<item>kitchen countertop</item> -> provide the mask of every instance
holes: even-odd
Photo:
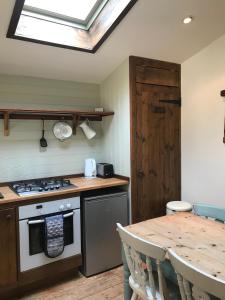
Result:
[[[121,186],[129,184],[129,180],[125,179],[115,178],[117,177],[104,179],[102,178],[92,178],[90,179],[82,177],[75,177],[73,178],[67,178],[76,186],[66,190],[62,190],[40,193],[40,194],[25,196],[20,196],[11,190],[9,186],[4,186],[0,187],[0,192],[4,197],[4,199],[0,199],[0,208],[4,203],[4,205],[11,204],[24,204],[30,200],[40,200],[44,198],[49,198],[59,196],[63,195],[67,195],[67,196],[71,194],[78,193],[89,190],[100,189],[111,187]]]

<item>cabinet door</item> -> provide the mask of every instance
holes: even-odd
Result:
[[[11,284],[16,282],[17,278],[17,270],[16,247],[16,220],[15,209],[8,209],[0,210],[0,286]]]
[[[133,221],[136,222],[161,216],[166,213],[166,205],[168,201],[180,200],[180,107],[172,102],[176,99],[179,99],[179,89],[176,87],[164,87],[152,86],[144,84],[137,84],[137,99],[139,104],[137,108],[136,117],[137,126],[136,129],[136,142],[135,147],[137,160],[135,165],[136,173],[136,189],[138,202],[133,202]],[[160,102],[161,98],[162,99],[172,103]]]

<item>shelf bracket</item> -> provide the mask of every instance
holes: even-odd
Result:
[[[4,136],[9,136],[9,112],[4,112]]]
[[[73,135],[76,135],[76,130],[80,119],[80,115],[74,114],[73,117],[72,121]]]

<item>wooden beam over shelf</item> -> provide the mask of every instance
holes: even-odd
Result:
[[[73,125],[73,133],[76,134],[76,128],[78,125],[79,121],[83,121],[83,120],[87,119],[91,121],[102,121],[103,117],[114,115],[114,112],[110,111],[106,112],[84,111],[72,110],[39,110],[17,109],[0,109],[0,119],[4,119],[4,135],[7,136],[9,135],[9,119],[32,120],[59,120],[72,121]]]

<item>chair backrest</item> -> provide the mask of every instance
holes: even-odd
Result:
[[[225,208],[204,203],[197,203],[193,205],[193,210],[196,215],[203,216],[207,218],[210,218],[221,222],[225,222]]]
[[[176,272],[182,300],[193,300],[191,299],[200,300],[198,299],[206,300],[210,300],[212,295],[219,298],[219,299],[224,300],[225,298],[225,281],[220,280],[217,278],[196,268],[187,262],[177,255],[171,248],[168,252],[170,260]]]
[[[166,251],[159,246],[151,243],[145,240],[140,238],[126,230],[121,224],[117,224],[117,229],[119,233],[121,239],[125,254],[127,262],[131,275],[132,279],[142,293],[145,299],[156,299],[156,283],[153,274],[151,258],[155,260],[157,265],[157,269],[159,285],[159,292],[162,300],[164,299],[168,299],[168,295],[166,285],[161,268],[160,263],[165,260]]]

